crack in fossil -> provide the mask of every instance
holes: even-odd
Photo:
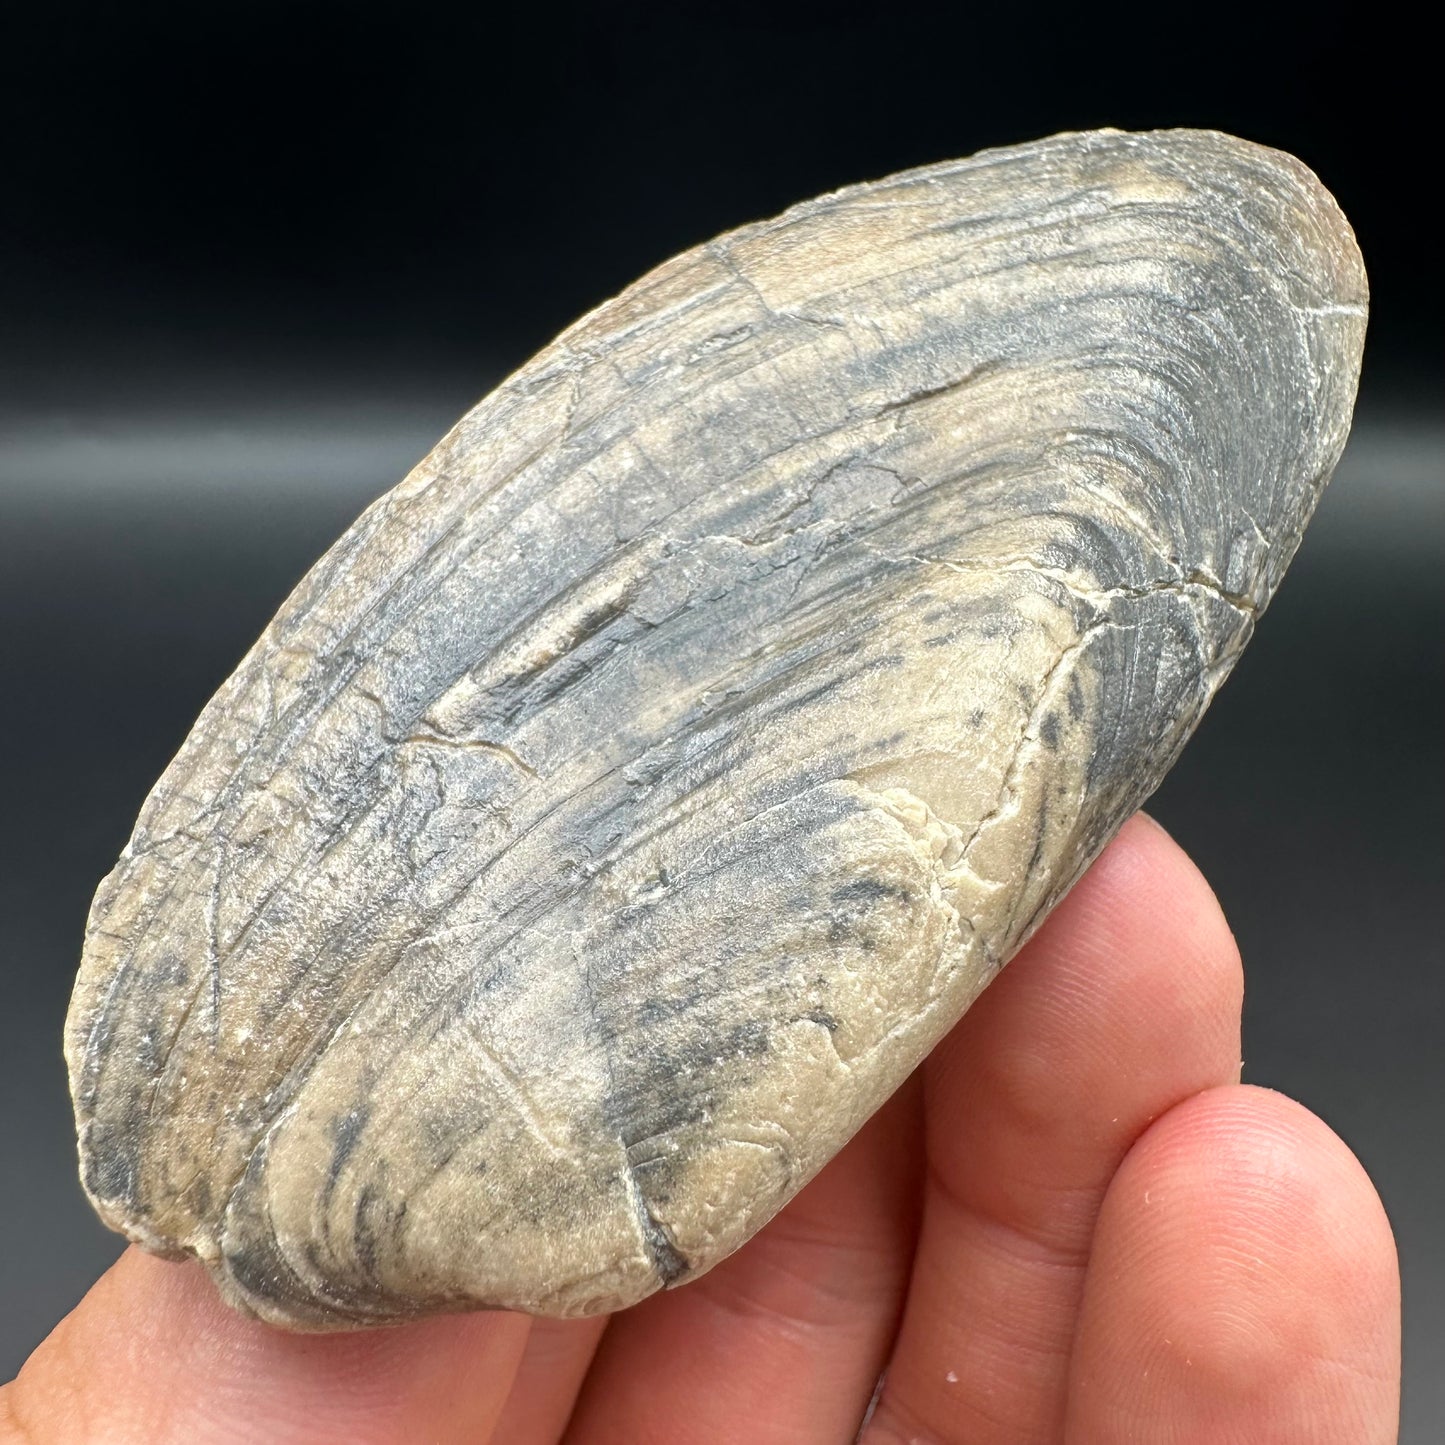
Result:
[[[493,740],[468,737],[457,737],[434,731],[416,731],[401,740],[397,746],[429,746],[451,751],[482,753],[499,758],[527,778],[535,780],[539,777],[538,771],[510,746]]]
[[[988,360],[976,364],[960,376],[941,383],[920,388],[896,399],[888,401],[877,407],[872,414],[878,417],[910,408],[916,405],[962,391],[1005,369],[1006,363],[1001,360]]]
[[[777,321],[790,322],[827,330],[848,330],[847,323],[840,318],[812,316],[802,312],[779,309],[769,302],[753,279],[733,256],[726,243],[707,243],[703,249],[723,267],[725,271],[751,295],[769,318]]]
[[[1054,696],[1054,689],[1063,670],[1100,631],[1118,625],[1107,619],[1099,619],[1086,627],[1064,646],[1043,679],[1038,699],[1028,716],[1012,748],[995,803],[978,821],[962,845],[960,858],[968,863],[972,851],[986,832],[1004,817],[1010,804],[1016,801],[1015,788],[1025,765],[1025,753],[1030,744],[1039,745],[1041,727]]]
[[[886,560],[941,567],[956,573],[978,573],[990,576],[1021,572],[1045,578],[1062,586],[1073,596],[1098,610],[1106,610],[1111,602],[1122,599],[1131,600],[1164,593],[1188,598],[1191,589],[1206,592],[1250,619],[1256,618],[1261,606],[1252,595],[1228,591],[1216,578],[1200,567],[1171,577],[1155,578],[1139,584],[1124,584],[1101,588],[1087,586],[1068,570],[1043,564],[1028,556],[1012,556],[972,559],[934,557],[913,553],[892,553],[865,542],[864,546]]]

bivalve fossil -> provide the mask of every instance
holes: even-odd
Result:
[[[85,1186],[104,1220],[153,1251],[201,1258],[230,1302],[293,1329],[341,1328],[486,1305],[565,1315],[612,1310],[698,1274],[745,1241],[822,1167],[947,1031],[1173,763],[1279,582],[1348,433],[1366,317],[1366,278],[1347,222],[1310,172],[1289,156],[1211,132],[1071,134],[850,187],[681,254],[578,322],[478,405],[318,561],[200,717],[95,898],[66,1036]]]

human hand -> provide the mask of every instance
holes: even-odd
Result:
[[[382,1332],[310,1337],[283,1334],[225,1309],[198,1265],[174,1266],[129,1250],[0,1393],[0,1445],[210,1445],[214,1442],[294,1445],[848,1445],[886,1368],[886,1379],[861,1438],[865,1445],[1206,1445],[1379,1444],[1395,1440],[1399,1389],[1399,1281],[1391,1231],[1373,1187],[1344,1143],[1298,1103],[1239,1083],[1241,983],[1237,951],[1208,886],[1165,832],[1141,817],[1133,821],[906,1087],[769,1227],[704,1278],[607,1320],[535,1321],[506,1312],[437,1319]]]

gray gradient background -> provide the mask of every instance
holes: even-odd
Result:
[[[308,564],[478,396],[576,314],[680,247],[839,183],[1072,125],[1208,123],[1295,149],[1315,166],[1357,223],[1376,303],[1356,434],[1290,575],[1246,656],[1151,809],[1195,856],[1221,896],[1247,961],[1246,1078],[1295,1094],[1344,1135],[1376,1178],[1398,1233],[1406,1286],[1406,1445],[1432,1445],[1445,1421],[1445,1163],[1445,977],[1437,918],[1445,879],[1442,633],[1445,620],[1445,416],[1439,406],[1439,301],[1420,292],[1430,250],[1398,200],[1412,158],[1378,149],[1409,117],[1375,113],[1371,132],[1339,113],[1321,77],[1378,60],[1370,35],[1283,31],[1242,45],[1195,33],[1183,42],[1120,16],[1103,39],[1068,21],[1033,35],[1028,87],[1007,64],[958,88],[959,44],[904,7],[884,29],[866,8],[781,24],[707,7],[660,30],[641,9],[495,25],[428,18],[338,29],[338,7],[257,5],[235,22],[144,4],[126,20],[67,25],[36,20],[0,39],[0,131],[10,189],[0,201],[0,800],[0,1375],[8,1375],[120,1248],[91,1216],[76,1183],[59,1035],[90,892],[125,840],[138,805],[201,707]],[[988,43],[1020,43],[998,20]]]

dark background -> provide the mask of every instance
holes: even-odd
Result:
[[[1372,328],[1355,439],[1281,596],[1222,699],[1153,806],[1204,866],[1231,916],[1249,967],[1245,1075],[1303,1098],[1350,1141],[1377,1179],[1401,1240],[1407,1315],[1406,1441],[1428,1445],[1445,1419],[1444,981],[1438,917],[1445,872],[1441,641],[1445,607],[1445,422],[1441,413],[1439,243],[1426,219],[1438,169],[1422,41],[1364,10],[1347,22],[1246,9],[832,6],[811,13],[730,6],[509,9],[292,4],[9,7],[0,22],[0,1141],[0,1378],[9,1373],[120,1247],[92,1218],[76,1184],[59,1036],[90,893],[124,842],[138,805],[200,708],[307,565],[476,398],[573,318],[676,250],[835,185],[1064,128],[1205,124],[1293,150],[1316,169],[1354,221],[1373,281]]]

